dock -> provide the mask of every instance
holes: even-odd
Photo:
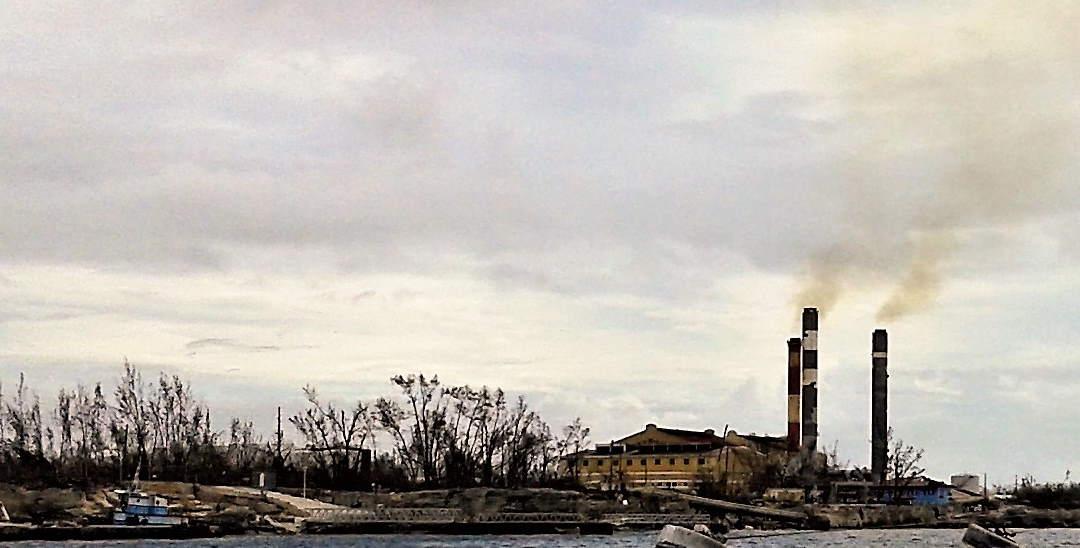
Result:
[[[465,516],[459,509],[439,508],[393,508],[379,509],[326,508],[311,510],[304,522],[303,532],[314,534],[382,534],[405,533],[458,534],[549,534],[569,533],[609,535],[614,532],[614,525],[610,522],[586,519],[575,513],[498,513],[475,516]]]

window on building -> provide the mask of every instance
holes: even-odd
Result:
[[[586,467],[589,465],[589,461],[588,459],[584,459],[583,461],[582,459],[582,467]]]
[[[645,466],[647,465],[647,459],[642,458],[640,461],[640,465]]]
[[[631,459],[626,459],[626,466],[631,467],[633,463],[633,460]]]
[[[659,458],[655,458],[654,460],[654,464],[656,465],[660,465],[661,463],[661,459]]]
[[[705,465],[706,463],[706,459],[703,457],[699,457],[698,460],[698,464],[701,465]]]
[[[690,463],[690,459],[688,458],[684,458],[683,460],[683,464],[685,465],[689,465]]]
[[[672,458],[668,460],[670,465],[675,465],[676,463],[676,459]]]

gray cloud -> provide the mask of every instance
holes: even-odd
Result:
[[[772,431],[782,428],[782,387],[769,369],[782,364],[788,300],[829,310],[823,356],[851,369],[850,377],[823,370],[823,431],[862,451],[864,400],[837,387],[865,385],[861,367],[842,361],[864,350],[865,342],[831,342],[879,317],[918,337],[921,384],[897,385],[910,414],[897,426],[920,433],[953,412],[971,422],[995,411],[989,403],[948,398],[972,379],[995,399],[1007,393],[969,365],[1002,358],[1040,371],[1043,380],[1019,393],[1051,390],[1050,407],[1071,399],[1051,385],[1071,364],[1074,306],[1080,197],[1076,184],[1076,11],[1066,4],[965,3],[882,7],[689,3],[664,8],[650,5],[418,5],[354,2],[347,5],[138,5],[113,7],[37,2],[12,5],[0,17],[0,267],[0,341],[11,354],[4,367],[109,359],[129,351],[136,362],[207,375],[207,401],[238,406],[253,397],[205,371],[260,371],[277,387],[346,376],[357,381],[334,389],[379,394],[387,372],[434,368],[455,382],[484,382],[532,392],[556,416],[582,414],[612,437],[641,423],[668,420],[703,427]],[[947,440],[923,438],[943,473],[973,451],[948,450]],[[1031,413],[1012,401],[1007,410],[1021,414],[1005,435],[1040,428],[1051,409]],[[737,388],[754,394],[744,402],[728,393]]]
[[[493,262],[493,272],[523,250],[546,251],[580,243],[621,248],[646,257],[667,241],[687,243],[705,254],[732,248],[771,264],[791,255],[754,250],[784,249],[787,240],[750,229],[764,208],[780,207],[776,217],[796,218],[796,202],[784,199],[789,171],[807,167],[801,160],[777,158],[760,148],[796,139],[806,144],[824,124],[795,114],[813,101],[793,92],[765,93],[710,121],[696,122],[664,115],[675,95],[654,73],[681,53],[649,42],[655,20],[629,9],[626,28],[605,30],[603,11],[573,16],[555,9],[536,19],[500,9],[493,20],[436,8],[390,47],[379,20],[408,25],[394,9],[327,15],[272,9],[231,15],[193,12],[160,34],[144,12],[116,14],[115,34],[27,33],[8,54],[5,116],[13,122],[0,138],[10,151],[3,169],[14,190],[0,195],[10,212],[0,224],[7,259],[121,265],[126,267],[216,269],[234,266],[237,246],[282,252],[296,246],[329,246],[346,266],[356,264],[352,257],[376,253],[383,268],[396,266],[398,249],[452,248]],[[11,26],[40,29],[75,23],[24,7],[11,15]],[[252,35],[239,39],[221,20],[254,23]],[[323,29],[315,43],[303,29]],[[704,126],[704,135],[686,135],[695,124]],[[42,57],[42,63],[16,63],[27,56]],[[153,47],[133,47],[154,34]],[[626,58],[627,47],[643,57]]]

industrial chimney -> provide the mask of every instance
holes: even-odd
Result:
[[[797,338],[792,338],[787,341],[788,351],[788,426],[787,431],[788,451],[797,452],[801,445],[801,386],[802,382],[801,357],[801,340]]]
[[[888,380],[887,361],[888,338],[886,330],[878,329],[873,332],[872,339],[872,412],[871,473],[873,481],[880,484],[884,481],[885,472],[888,460],[888,412],[887,408],[888,396]]]
[[[818,310],[814,308],[804,308],[802,315],[802,417],[802,449],[811,455],[815,454],[818,434],[818,391],[817,386],[818,378]]]

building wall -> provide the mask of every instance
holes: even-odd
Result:
[[[599,489],[637,488],[646,487],[693,490],[705,482],[721,483],[725,481],[729,489],[740,491],[747,488],[754,473],[761,469],[765,460],[763,456],[747,447],[727,447],[700,452],[670,453],[654,453],[644,452],[628,454],[604,455],[591,454],[582,456],[578,470],[578,481],[585,487]],[[564,466],[564,474],[568,472]]]
[[[696,431],[661,428],[649,423],[642,431],[582,453],[560,459],[559,472],[562,477],[575,477],[585,488],[608,489],[653,487],[692,491],[709,482],[735,492],[746,491],[755,475],[764,472],[770,464],[783,466],[789,457],[784,438],[744,437],[730,430],[723,438],[716,436],[713,430]]]
[[[950,501],[951,488],[943,487],[922,489],[915,492],[913,502],[916,505],[947,505]]]
[[[902,487],[898,489],[888,488],[881,494],[881,502],[892,503],[897,492],[899,492],[902,501],[910,501],[910,504],[919,506],[928,505],[935,506],[949,504],[950,500],[951,489],[946,486],[912,486],[908,487]]]

